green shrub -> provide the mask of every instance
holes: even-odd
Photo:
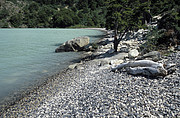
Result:
[[[98,44],[94,43],[91,44],[91,45],[93,49],[98,49]]]
[[[17,2],[17,0],[8,0],[6,1],[10,1],[16,4]]]
[[[146,41],[146,43],[142,45],[141,46],[140,48],[143,52],[144,53],[152,51],[156,51],[162,48],[163,46],[164,48],[164,46],[160,44],[161,45],[158,45],[158,41],[159,39],[164,37],[165,35],[165,31],[167,30],[158,30],[157,28],[155,29],[154,29],[146,35],[145,39]]]
[[[3,20],[0,20],[0,28],[8,28],[9,27],[7,21]]]
[[[10,21],[11,25],[16,28],[20,26],[21,24],[22,26],[22,14],[16,14],[12,16],[11,15]]]
[[[0,11],[0,19],[5,19],[8,15],[9,17],[9,13],[8,11],[9,10],[3,9],[1,10]]]

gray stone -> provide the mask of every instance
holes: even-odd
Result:
[[[82,54],[86,56],[84,57],[92,55],[93,53],[90,51],[84,53]]]
[[[109,49],[105,49],[101,48],[103,49],[98,49],[97,52],[105,53],[105,52],[109,51]]]
[[[105,41],[101,42],[101,45],[106,45],[110,42],[107,38]]]
[[[161,59],[161,55],[160,52],[156,51],[152,51],[152,52],[147,53],[142,56],[137,57],[137,60],[144,59],[152,60],[155,61],[159,61]]]
[[[103,70],[106,69],[110,69],[112,67],[108,64],[105,65],[100,67],[99,69]]]
[[[94,51],[93,47],[91,45],[88,45],[84,46],[84,51]]]
[[[109,60],[104,59],[100,61],[99,66],[103,66],[109,64]]]
[[[124,58],[128,57],[128,53],[119,53],[115,55],[109,58],[109,59],[114,60],[116,59],[121,60],[126,59]]]
[[[75,67],[79,70],[84,70],[85,68],[81,66],[77,66]]]
[[[120,48],[120,52],[123,52],[128,53],[129,51],[129,50],[128,46],[124,45],[123,44]]]
[[[126,41],[122,41],[122,45],[125,45],[130,46],[135,42],[133,42],[130,40]]]
[[[134,58],[138,56],[139,54],[138,50],[134,49],[132,51],[131,49],[129,53],[128,54],[129,59],[130,58]]]
[[[78,65],[78,63],[74,63],[76,64],[69,65],[68,68],[71,69],[75,69]]]
[[[106,52],[109,54],[115,53],[113,52],[116,50],[113,49],[111,49]]]
[[[178,45],[177,48],[178,51],[180,51],[180,45]]]
[[[89,44],[89,37],[78,37],[76,38],[75,38],[71,40],[67,41],[56,49],[55,52],[61,52],[76,51],[80,51],[84,50],[84,47]]]
[[[114,44],[110,43],[104,46],[102,46],[102,48],[107,49],[112,49],[113,45]]]
[[[121,60],[115,59],[116,60],[111,60],[110,63],[112,65],[118,65],[124,62],[125,61]]]

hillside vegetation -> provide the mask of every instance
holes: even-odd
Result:
[[[125,26],[129,25],[136,29],[142,28],[143,21],[142,21],[145,16],[143,16],[144,12],[149,12],[153,16],[167,13],[172,16],[170,20],[167,16],[164,23],[166,24],[162,23],[164,28],[164,25],[174,25],[177,29],[179,22],[179,8],[180,3],[179,0],[0,0],[0,28],[12,27],[19,28],[19,27],[38,28],[54,28],[77,27],[106,27],[114,30],[115,24],[113,17],[117,15],[119,17],[118,22],[122,22],[118,26],[122,26],[120,30],[125,30]],[[118,11],[119,8],[123,9],[122,11]],[[116,9],[116,13],[114,10],[112,9]]]
[[[38,27],[49,28],[63,28],[72,26],[77,27],[105,27],[105,15],[107,10],[106,9],[105,1],[103,0],[63,0],[59,1],[55,0],[4,0],[0,2],[0,27],[25,27],[34,28]]]

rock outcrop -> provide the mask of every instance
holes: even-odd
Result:
[[[83,51],[85,46],[87,46],[89,43],[89,37],[78,37],[76,38],[75,38],[71,40],[67,41],[56,49],[55,52],[62,52],[77,51]]]

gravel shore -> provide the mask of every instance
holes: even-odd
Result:
[[[6,110],[1,116],[2,118],[15,117],[22,117],[26,118],[29,117],[36,118],[34,117],[45,118],[83,118],[100,117],[105,118],[134,117],[180,117],[180,52],[176,52],[167,57],[163,57],[166,63],[175,63],[177,69],[174,73],[163,78],[164,77],[151,78],[153,77],[135,76],[129,75],[125,72],[119,72],[115,73],[110,71],[110,69],[104,69],[100,68],[99,62],[94,60],[83,62],[78,68],[71,70],[65,70],[64,72],[53,77],[53,81],[50,82],[36,90],[32,92],[27,96]]]

